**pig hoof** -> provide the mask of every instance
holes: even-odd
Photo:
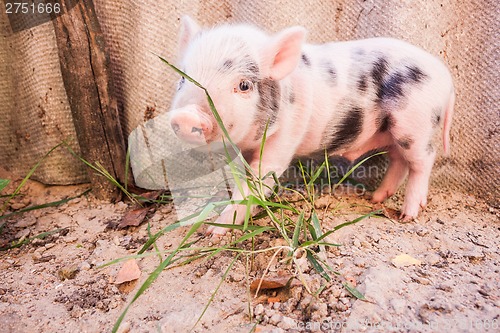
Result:
[[[408,223],[409,222],[417,221],[417,216],[405,215],[407,214],[401,213],[399,219],[402,222]]]
[[[394,194],[390,192],[385,190],[378,190],[374,192],[371,197],[371,202],[374,203],[380,203],[384,201],[388,198]]]
[[[228,228],[220,227],[210,226],[207,228],[206,235],[211,235],[214,237],[220,237],[226,234],[229,230]]]

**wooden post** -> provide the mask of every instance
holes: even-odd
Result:
[[[93,1],[66,0],[61,2],[61,9],[65,13],[52,19],[55,31],[63,80],[70,106],[78,140],[83,158],[92,164],[99,163],[116,179],[123,183],[125,176],[126,157],[124,136],[120,124],[116,101],[113,91],[113,86],[109,66],[109,57],[106,51],[103,35],[95,13]],[[114,201],[121,197],[120,191],[103,177],[89,168],[89,176],[94,193],[97,198]]]

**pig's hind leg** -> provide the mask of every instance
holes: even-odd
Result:
[[[408,182],[406,188],[404,203],[401,212],[401,218],[408,220],[417,217],[420,207],[425,208],[427,204],[427,197],[430,177],[436,154],[435,150],[429,142],[420,142],[416,141],[404,153],[405,159],[407,160],[409,167],[409,173]]]
[[[399,151],[397,147],[391,146],[388,150],[389,164],[388,168],[385,174],[381,183],[377,189],[373,194],[371,199],[373,203],[378,203],[382,202],[394,194],[403,182],[408,172],[408,164],[404,157]]]

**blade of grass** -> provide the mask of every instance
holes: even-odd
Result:
[[[331,279],[327,272],[324,269],[320,263],[315,259],[313,254],[312,253],[308,248],[307,251],[307,258],[313,267],[323,278],[329,282]]]
[[[371,155],[365,158],[356,164],[356,165],[349,169],[347,173],[335,184],[334,189],[336,188],[346,180],[357,168],[370,159],[376,156],[382,155],[388,153],[384,151],[383,151]]]
[[[7,187],[10,182],[10,180],[6,179],[0,179],[0,192],[6,187]]]
[[[0,216],[0,220],[6,218],[26,212],[50,207],[56,207],[62,204],[64,204],[76,198],[78,198],[87,194],[92,190],[89,189],[76,196],[52,202],[39,205],[32,206],[4,215]]]
[[[43,239],[46,237],[59,232],[68,228],[59,228],[50,231],[41,233],[33,237],[25,239],[12,245],[0,248],[0,251],[3,251],[15,248],[21,247],[21,246],[29,243],[35,239]]]
[[[220,280],[220,281],[216,288],[212,294],[209,300],[205,306],[201,314],[198,318],[198,319],[191,329],[192,330],[194,329],[201,320],[210,305],[213,301],[218,291],[227,277],[227,275],[240,255],[240,253],[238,253],[227,268]]]
[[[30,170],[27,175],[26,175],[18,186],[2,206],[0,209],[0,214],[2,214],[5,210],[11,200],[18,194],[21,189],[26,183],[28,180],[34,173],[44,160],[55,150],[64,144],[66,143],[64,142],[63,142],[59,144],[50,149]]]
[[[188,232],[182,240],[179,246],[151,273],[141,286],[130,302],[126,307],[117,320],[115,324],[112,329],[113,333],[117,332],[130,307],[149,287],[158,277],[162,271],[172,263],[172,261],[181,248],[185,246],[187,239],[201,226],[202,222],[198,222],[192,226]]]
[[[355,297],[360,300],[366,300],[365,296],[351,284],[348,282],[344,282],[343,285],[349,293],[350,293]]]

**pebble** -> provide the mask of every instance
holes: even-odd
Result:
[[[365,267],[365,259],[361,257],[355,257],[353,261],[354,265],[358,267],[363,267],[361,268]]]
[[[131,328],[131,323],[129,321],[125,321],[127,322],[122,323],[117,331],[117,332],[122,333],[126,333],[130,332]]]
[[[257,316],[258,316],[264,313],[264,306],[261,304],[257,304],[255,307],[254,311],[254,315]]]
[[[69,237],[64,237],[63,240],[65,243],[72,243],[77,241],[78,239],[77,237],[73,236],[67,236]]]
[[[122,211],[128,208],[128,205],[122,201],[121,201],[115,204],[115,206],[116,210],[121,211]]]
[[[330,197],[328,196],[323,196],[319,198],[314,202],[314,205],[316,209],[321,209],[327,207],[330,201]]]
[[[281,314],[275,313],[269,319],[269,323],[276,326],[282,321],[283,316]]]
[[[79,265],[79,269],[82,270],[86,270],[84,271],[90,270],[91,266],[90,263],[89,263],[85,261],[84,261]]]
[[[277,313],[273,310],[274,309],[268,308],[263,312],[265,312],[265,316],[269,317],[270,318]]]
[[[441,261],[441,256],[436,253],[431,253],[427,255],[424,261],[425,262],[429,265],[435,265]]]
[[[30,229],[23,229],[16,233],[15,238],[16,238],[20,241],[24,240],[26,238],[30,235],[31,231]]]
[[[421,237],[425,236],[429,234],[429,230],[423,227],[419,227],[416,231],[417,235]]]
[[[37,222],[36,218],[32,216],[30,216],[23,219],[16,223],[16,227],[19,228],[24,228],[32,226],[36,224]]]
[[[53,243],[48,243],[44,245],[45,249],[49,249],[55,246],[57,244]]]
[[[277,326],[285,330],[289,330],[292,329],[297,328],[297,324],[295,320],[289,317],[285,316],[283,316]]]
[[[343,304],[349,305],[347,304],[351,303],[349,302],[349,298],[345,297],[341,297],[340,299],[339,297],[339,301]]]
[[[361,242],[360,240],[356,238],[355,240],[354,238],[353,245],[354,247],[359,248],[361,247]]]

